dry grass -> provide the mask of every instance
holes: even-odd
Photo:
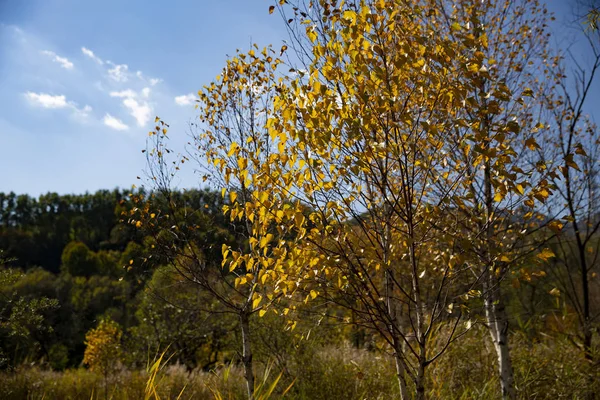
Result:
[[[286,363],[287,367],[276,386],[272,398],[280,398],[280,394],[294,381],[293,386],[285,398],[294,400],[377,399],[394,398],[397,392],[393,364],[387,356],[346,346],[330,346],[318,348],[307,346],[290,355]],[[590,393],[600,393],[600,378],[598,371],[594,372],[571,343],[557,339],[529,341],[524,335],[516,334],[512,338],[516,385],[521,399],[582,399]],[[107,399],[117,400],[134,399],[213,399],[219,396],[224,399],[243,399],[245,395],[243,371],[239,365],[222,366],[214,372],[197,371],[189,372],[182,366],[171,365],[154,370],[140,371],[121,370],[109,379]],[[429,369],[429,399],[499,399],[495,365],[495,354],[487,340],[487,332],[482,328],[476,328]],[[62,373],[23,367],[14,372],[0,374],[0,398],[8,400],[105,399],[103,378],[85,369],[68,370]],[[280,371],[273,368],[266,380],[268,386],[278,378]],[[257,363],[257,381],[265,376],[264,364]],[[156,392],[149,397],[145,396],[149,380]]]

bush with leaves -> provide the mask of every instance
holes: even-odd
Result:
[[[121,340],[122,332],[121,327],[115,322],[109,319],[104,319],[99,324],[97,328],[93,329],[86,334],[86,348],[83,362],[93,371],[100,372],[105,378],[116,371],[122,358]]]

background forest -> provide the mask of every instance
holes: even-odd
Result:
[[[28,196],[0,192],[0,397],[10,399],[106,399],[153,398],[433,399],[600,398],[600,199],[600,141],[594,120],[585,113],[600,64],[597,8],[586,8],[580,28],[582,54],[555,44],[548,27],[554,18],[539,1],[347,1],[314,1],[280,1],[267,9],[285,20],[290,39],[279,48],[254,45],[230,57],[220,75],[197,92],[197,119],[189,124],[188,143],[182,148],[172,142],[168,123],[156,116],[143,153],[147,163],[141,189],[100,191],[93,194]],[[200,190],[179,190],[177,176],[186,167],[198,174]]]

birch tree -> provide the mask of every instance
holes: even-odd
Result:
[[[473,68],[478,74],[476,88],[467,95],[468,101],[460,113],[477,122],[467,126],[456,125],[456,134],[473,136],[475,140],[473,152],[452,154],[452,161],[465,165],[468,177],[461,182],[464,191],[456,205],[457,211],[466,217],[462,235],[470,241],[467,250],[472,271],[476,275],[484,304],[485,321],[497,353],[499,374],[503,398],[516,398],[509,346],[509,320],[502,288],[504,277],[522,261],[544,244],[532,238],[530,234],[540,229],[539,205],[545,203],[555,187],[551,177],[557,176],[540,155],[538,142],[544,142],[552,133],[549,122],[544,95],[555,88],[551,70],[557,67],[559,58],[549,45],[548,25],[550,18],[545,7],[535,0],[508,0],[473,2],[449,2],[438,0],[429,3],[438,7],[441,17],[436,22],[444,32],[452,37],[459,33],[473,39],[473,45],[470,49],[476,60]],[[543,249],[536,254],[544,261],[553,256],[549,249]],[[499,103],[504,93],[513,93],[513,98],[504,97],[505,102]]]
[[[191,124],[191,137],[187,154],[168,158],[175,153],[168,146],[168,125],[157,118],[157,126],[150,134],[148,153],[148,176],[166,212],[161,213],[146,205],[132,222],[146,227],[153,237],[157,255],[172,265],[183,280],[195,285],[213,296],[221,304],[221,310],[205,310],[212,313],[219,312],[234,313],[239,320],[242,346],[241,355],[249,400],[254,397],[255,384],[249,319],[255,314],[263,315],[277,298],[270,289],[274,274],[282,267],[280,253],[285,250],[273,244],[275,229],[271,223],[273,219],[269,181],[263,178],[264,172],[259,168],[271,158],[273,143],[266,130],[266,122],[272,112],[272,101],[277,83],[275,72],[280,62],[271,48],[260,49],[255,45],[246,53],[238,52],[227,61],[227,65],[217,79],[198,92],[199,121]],[[172,181],[182,166],[195,160],[203,181],[219,189],[226,200],[223,210],[230,222],[234,240],[222,243],[222,263],[216,265],[206,258],[200,241],[194,215],[201,212],[200,205],[180,204],[173,195]]]
[[[274,102],[277,113],[271,120],[271,134],[289,159],[269,164],[267,171],[281,198],[295,199],[296,213],[281,213],[281,221],[295,224],[296,233],[288,255],[288,271],[292,271],[296,285],[311,288],[307,300],[336,291],[352,294],[360,305],[352,310],[387,341],[395,357],[401,398],[408,398],[411,385],[417,399],[425,396],[425,368],[444,352],[434,353],[427,343],[438,324],[449,321],[448,306],[475,293],[464,274],[470,267],[466,260],[468,243],[478,236],[468,237],[465,227],[472,223],[475,214],[482,214],[471,202],[473,193],[465,190],[473,181],[468,168],[480,169],[495,162],[500,178],[488,179],[489,190],[518,189],[506,166],[516,151],[507,145],[501,152],[490,154],[490,137],[517,136],[520,122],[505,117],[505,109],[519,101],[504,82],[487,70],[488,57],[480,50],[488,47],[486,35],[473,35],[470,15],[454,16],[448,31],[441,35],[435,22],[446,17],[435,2],[402,2],[382,1],[341,3],[321,1],[279,7],[286,20],[290,7],[293,17],[288,19],[296,53],[304,69],[294,81]],[[447,346],[456,338],[459,318],[453,318]],[[474,282],[489,272],[490,265],[478,267]],[[495,107],[477,102],[478,95],[486,94]],[[484,218],[488,239],[493,234]],[[485,80],[489,85],[484,93],[481,83]],[[303,209],[313,210],[305,219]],[[492,309],[495,299],[490,299],[488,309]],[[470,209],[466,216],[458,210]]]

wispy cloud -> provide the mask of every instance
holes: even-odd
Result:
[[[31,104],[43,107],[43,108],[56,109],[68,107],[68,104],[64,95],[53,95],[45,93],[41,93],[27,92],[25,96]]]
[[[131,89],[125,89],[127,90],[118,91],[114,91],[109,93],[109,95],[112,97],[125,98],[131,97],[130,98],[136,97],[138,95]]]
[[[150,86],[154,86],[157,84],[162,82],[164,80],[157,78],[146,78],[142,72],[143,71],[137,70],[135,74],[137,78],[138,78],[143,81],[148,82],[149,82]]]
[[[51,57],[52,61],[60,64],[62,68],[64,68],[68,70],[72,70],[74,67],[74,65],[71,61],[64,57],[58,56],[55,52],[46,50],[45,50],[41,52],[41,53],[50,57]]]
[[[89,116],[92,110],[92,106],[86,105],[82,108],[72,107],[73,111],[72,116],[73,116],[80,120],[86,120]]]
[[[105,125],[113,129],[120,131],[124,131],[129,129],[129,126],[124,123],[119,119],[107,113],[104,117],[103,121]]]
[[[124,64],[115,64],[109,61],[106,62],[114,68],[108,69],[108,74],[110,78],[117,82],[127,82],[129,73],[128,70],[128,65]]]
[[[131,115],[136,119],[138,126],[142,127],[146,125],[149,120],[150,120],[152,111],[151,107],[146,102],[140,103],[132,98],[126,98],[123,102],[124,106],[129,109]]]
[[[102,124],[112,129],[120,131],[130,130],[148,125],[153,116],[153,110],[156,98],[161,96],[160,91],[155,92],[154,86],[163,81],[157,78],[153,78],[138,70],[132,70],[126,63],[117,63],[99,56],[92,50],[86,47],[81,47],[82,56],[91,60],[101,66],[100,70],[95,69],[91,70],[83,64],[79,69],[86,75],[91,73],[96,74],[101,73],[102,79],[96,81],[97,88],[118,102],[117,107],[122,107],[122,111],[116,116],[106,112],[110,109],[113,113],[117,112],[112,108],[107,108],[110,104],[100,100],[100,105],[94,104],[99,109],[96,116]],[[83,106],[69,99],[71,92],[55,93],[43,90],[39,92],[29,91],[22,94],[32,106],[45,109],[64,109],[81,122],[93,117],[92,108],[88,105]],[[42,54],[66,69],[73,69],[75,65],[72,61],[49,50],[40,51],[38,47],[37,52]],[[131,115],[131,119],[125,115]],[[45,46],[40,49],[49,48]]]
[[[181,106],[184,106],[192,104],[197,98],[197,96],[192,93],[175,97],[175,103]]]
[[[105,64],[104,63],[104,61],[100,58],[96,56],[92,50],[85,48],[87,47],[82,47],[81,49],[82,53],[93,60],[97,63],[101,65]]]
[[[141,97],[148,98],[150,93],[150,88],[147,87],[142,89],[141,93],[138,93],[131,89],[128,89],[120,91],[114,91],[109,93],[110,97],[123,98],[122,104],[129,112],[131,116],[133,116],[136,121],[138,126],[142,127],[147,124],[151,117],[152,109],[148,102],[140,100]]]
[[[86,105],[82,108],[78,107],[77,103],[70,101],[68,101],[65,95],[55,95],[43,93],[28,92],[24,94],[29,103],[35,106],[50,109],[70,109],[74,116],[81,118],[87,118],[92,110],[92,106]]]

